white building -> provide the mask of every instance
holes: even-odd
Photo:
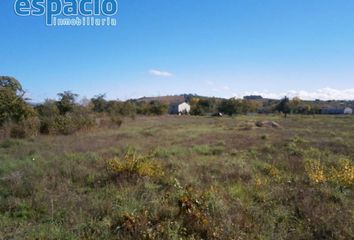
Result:
[[[169,109],[170,114],[178,114],[180,115],[185,114],[189,114],[191,109],[190,105],[188,103],[184,102],[182,103],[174,103],[170,105],[170,111]]]
[[[349,107],[346,107],[344,110],[344,114],[353,114],[353,109]]]

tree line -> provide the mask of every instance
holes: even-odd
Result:
[[[10,135],[14,137],[21,137],[29,135],[34,135],[38,133],[47,134],[71,134],[77,131],[88,129],[94,126],[103,125],[119,127],[122,123],[122,117],[129,117],[133,118],[137,115],[161,115],[168,114],[169,110],[169,105],[161,101],[147,101],[129,100],[125,101],[113,100],[107,100],[103,93],[80,103],[78,100],[79,95],[69,91],[58,93],[57,99],[47,99],[42,103],[34,105],[29,104],[25,96],[26,93],[19,81],[12,77],[4,76],[0,76],[0,126],[2,135]],[[270,100],[263,102],[245,99],[234,99],[206,98],[190,95],[185,95],[185,99],[191,106],[190,115],[210,115],[214,113],[222,113],[228,115],[255,113],[268,113],[281,112],[286,116],[291,113],[316,113],[317,110],[310,106],[304,106],[298,98],[290,100],[286,97],[280,101],[274,100]]]

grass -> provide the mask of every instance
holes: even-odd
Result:
[[[138,117],[134,120],[124,121],[120,129],[104,128],[68,136],[39,136],[35,138],[18,140],[7,139],[0,142],[0,239],[174,239],[178,240],[213,239],[354,239],[354,117],[318,116],[291,116],[287,119],[277,116],[258,115],[219,118],[182,116]],[[282,128],[256,127],[255,123],[260,120],[276,121]]]

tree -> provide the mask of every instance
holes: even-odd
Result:
[[[293,113],[298,113],[299,111],[299,107],[301,103],[301,99],[298,97],[294,97],[290,102],[290,106],[292,114]]]
[[[4,124],[4,123],[8,121],[12,121],[19,122],[35,114],[33,108],[26,103],[26,99],[24,98],[25,92],[22,87],[19,81],[12,77],[6,76],[0,76],[0,126]]]
[[[242,111],[244,114],[257,112],[257,111],[261,106],[261,104],[255,100],[248,100],[246,99],[242,101]]]
[[[284,97],[279,103],[276,107],[276,110],[284,114],[285,119],[286,118],[288,114],[289,114],[291,110],[289,98],[288,97]]]
[[[60,114],[64,115],[65,114],[73,111],[76,105],[76,99],[78,96],[78,94],[73,93],[70,91],[64,91],[63,93],[59,93],[58,95],[60,99],[59,100],[57,103],[58,108],[60,112]]]
[[[91,101],[93,105],[93,111],[102,113],[103,112],[107,111],[107,101],[105,99],[105,94],[100,94],[91,99]]]
[[[37,111],[40,117],[51,117],[60,115],[60,112],[58,108],[57,103],[55,100],[47,99],[41,104],[36,106],[35,108]]]
[[[222,101],[219,107],[219,111],[223,113],[231,116],[235,114],[241,114],[243,111],[243,105],[242,100],[237,99],[233,98],[230,99]]]
[[[153,115],[162,115],[167,113],[168,108],[167,104],[163,103],[159,101],[151,101],[149,104],[149,113]]]
[[[218,100],[215,98],[191,98],[189,102],[191,109],[190,113],[193,115],[204,115],[212,113],[216,113],[214,112],[218,111]]]

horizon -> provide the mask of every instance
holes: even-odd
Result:
[[[261,99],[270,100],[274,100],[279,101],[285,98],[291,100],[298,97],[301,101],[310,102],[320,101],[325,102],[343,102],[341,101],[348,102],[354,102],[354,99],[333,99],[309,98],[307,99],[301,98],[297,95],[279,95],[279,97],[275,95],[271,95],[267,96],[255,94],[236,96],[230,98],[226,97],[214,96],[209,96],[201,95],[197,93],[188,93],[176,94],[158,95],[140,96],[132,98],[127,99],[113,98],[108,98],[105,93],[101,94],[97,94],[90,97],[83,95],[77,93],[69,90],[62,92],[69,92],[77,94],[76,102],[80,104],[84,101],[103,95],[105,100],[110,101],[121,101],[123,102],[133,100],[138,100],[146,98],[148,99],[150,98],[152,99],[168,97],[175,97],[188,95],[195,96],[198,98],[205,98],[228,99],[246,99],[243,97],[250,97],[252,96],[261,97]],[[59,99],[58,94],[51,98],[46,98],[42,100],[38,101],[34,101],[33,102],[31,98],[27,98],[27,102],[31,104],[39,104],[43,103],[48,100],[53,100],[55,101]],[[27,91],[26,93],[25,95],[27,95]]]
[[[117,18],[118,22],[117,27],[47,27],[42,18],[17,16],[14,11],[13,1],[1,1],[0,6],[0,28],[3,36],[0,46],[0,75],[12,76],[19,80],[33,101],[39,102],[49,98],[55,99],[57,93],[69,90],[77,93],[82,97],[90,98],[98,94],[106,94],[108,99],[119,99],[124,100],[148,96],[179,95],[186,92],[205,96],[226,98],[259,95],[266,98],[298,97],[304,100],[354,100],[354,45],[353,16],[354,3],[342,0],[334,2],[329,0],[297,1],[287,1],[271,0],[266,2],[258,0],[246,1],[227,0],[220,2],[208,0],[201,3],[186,0],[174,1],[120,0]]]

